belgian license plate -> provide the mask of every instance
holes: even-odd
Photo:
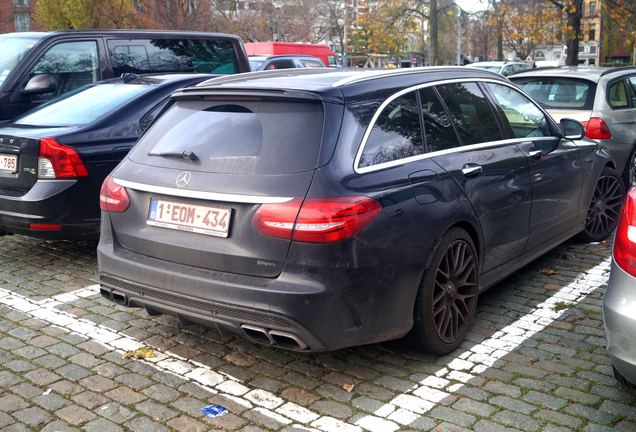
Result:
[[[13,173],[17,172],[17,160],[18,160],[17,156],[12,155],[0,154],[0,171],[3,171]]]
[[[155,199],[151,199],[147,220],[147,224],[160,227],[196,233],[220,237],[227,237],[230,223],[231,209],[227,208],[194,205]]]

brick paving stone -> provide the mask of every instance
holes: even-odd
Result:
[[[162,425],[162,424],[152,420],[147,417],[137,417],[125,424],[126,428],[133,431],[138,432],[167,432],[169,429]]]
[[[185,416],[181,416],[171,420],[167,424],[174,429],[180,432],[202,432],[207,430],[207,426],[197,421],[190,417]]]
[[[83,429],[87,432],[122,432],[123,428],[112,422],[108,420],[102,418],[98,418],[84,425]]]
[[[29,407],[29,404],[22,398],[16,395],[8,394],[0,398],[0,411],[7,413],[11,413],[15,411],[21,410]]]
[[[42,428],[40,432],[75,432],[80,430],[70,426],[64,422],[59,420],[57,420],[47,424],[44,428]]]
[[[497,408],[491,405],[466,398],[460,398],[456,403],[452,405],[452,408],[471,414],[481,417],[489,417]]]
[[[55,393],[52,392],[47,394],[43,394],[32,399],[36,404],[49,411],[56,411],[72,403],[69,400]]]
[[[104,405],[111,400],[100,394],[91,391],[87,391],[73,396],[71,399],[80,405],[91,410],[99,406]]]
[[[50,420],[51,418],[47,412],[39,408],[34,407],[30,407],[13,413],[12,415],[20,421],[26,425],[34,429],[42,425]]]
[[[99,407],[95,411],[100,415],[115,423],[120,424],[131,419],[135,416],[135,412],[130,410],[124,406],[116,402],[111,402]]]
[[[139,392],[127,387],[119,387],[104,393],[105,396],[114,400],[124,405],[133,405],[147,398]]]
[[[540,429],[540,422],[536,420],[529,416],[519,413],[506,410],[497,412],[493,417],[494,420],[507,426],[511,426],[525,431],[535,431]]]

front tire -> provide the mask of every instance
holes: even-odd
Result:
[[[587,213],[584,231],[579,235],[579,239],[584,242],[597,242],[603,240],[609,236],[617,226],[625,190],[622,179],[616,171],[610,168],[606,167],[602,171],[597,181],[592,199]]]
[[[409,336],[411,341],[425,352],[437,355],[445,355],[455,350],[462,342],[474,318],[478,294],[478,255],[471,237],[462,228],[452,228],[443,237],[422,280],[418,293],[414,310],[414,326]]]

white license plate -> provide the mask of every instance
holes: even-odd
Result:
[[[193,205],[175,202],[153,199],[151,199],[147,222],[148,225],[220,237],[228,237],[231,209],[227,208]]]
[[[17,171],[17,160],[18,160],[17,156],[12,155],[0,154],[0,171],[4,171],[14,173]]]

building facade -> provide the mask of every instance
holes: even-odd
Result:
[[[0,0],[0,33],[19,32],[26,32],[40,29],[33,22],[33,15],[35,4],[35,0]]]

